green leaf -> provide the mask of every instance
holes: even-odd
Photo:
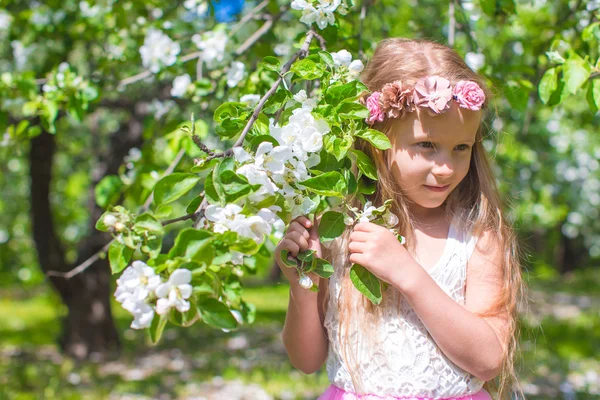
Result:
[[[392,148],[390,141],[387,136],[383,133],[379,131],[372,129],[366,129],[355,133],[355,137],[359,137],[369,142],[376,148],[380,150],[386,150]]]
[[[238,323],[234,316],[226,305],[213,298],[208,298],[206,299],[201,299],[198,303],[199,311],[204,322],[217,328],[230,330],[238,328]]]
[[[201,196],[198,196],[195,198],[190,202],[186,208],[186,213],[189,214],[196,212],[196,211],[200,205],[203,199]]]
[[[116,204],[118,202],[121,192],[122,187],[124,186],[122,180],[118,176],[114,175],[108,175],[101,179],[94,189],[96,202],[101,208],[105,208],[112,204]]]
[[[328,196],[343,197],[347,190],[346,182],[342,174],[336,171],[331,171],[303,181],[299,183],[315,193],[321,195]]]
[[[289,254],[289,250],[282,250],[280,254],[280,257],[284,265],[289,268],[295,268],[297,265],[298,264],[294,261],[290,261],[288,258]]]
[[[279,72],[281,68],[281,64],[279,59],[273,56],[266,56],[268,57],[264,57],[262,61],[260,62],[259,67],[261,67],[264,69],[276,72]]]
[[[322,241],[329,241],[334,239],[340,236],[344,231],[346,227],[344,220],[344,216],[342,213],[334,211],[326,211],[323,215],[319,223],[318,230],[319,239]]]
[[[297,61],[291,66],[290,71],[296,74],[304,80],[312,80],[317,79],[322,77],[325,71],[321,65],[316,63],[310,59],[306,58],[301,60]]]
[[[152,321],[151,328],[150,326],[149,332],[151,341],[153,344],[157,344],[161,337],[165,327],[168,319],[168,315],[155,315]]]
[[[575,94],[580,87],[586,82],[590,75],[590,69],[589,64],[585,61],[578,57],[573,57],[568,59],[563,66],[563,70],[565,82],[570,93]]]
[[[278,111],[282,107],[286,104],[289,99],[292,98],[292,93],[284,88],[279,88],[273,95],[269,97],[264,106],[262,111],[267,114],[272,114]]]
[[[222,104],[215,110],[213,118],[215,122],[222,122],[227,119],[236,118],[244,119],[250,115],[249,107],[246,103],[238,102],[227,102]]]
[[[334,272],[334,267],[326,260],[320,258],[316,258],[315,260],[316,264],[312,271],[321,277],[326,278],[328,278],[332,276]]]
[[[207,264],[211,262],[214,249],[210,246],[213,239],[212,232],[205,230],[199,230],[192,228],[188,228],[179,232],[174,244],[168,254],[170,258],[179,257],[201,261]]]
[[[551,68],[545,72],[539,84],[538,92],[541,100],[544,104],[548,103],[553,92],[557,89],[558,85],[557,81],[558,77],[558,72],[555,68]]]
[[[325,99],[328,104],[338,104],[342,102],[351,101],[356,100],[359,95],[363,92],[369,90],[365,85],[358,81],[353,81],[342,85],[334,85],[329,87],[325,94]]]
[[[109,246],[108,253],[110,266],[111,268],[112,274],[117,274],[124,270],[127,266],[130,260],[134,250],[117,241],[118,240],[113,240]]]
[[[321,51],[318,53],[321,59],[326,63],[328,67],[333,68],[334,68],[335,64],[333,58],[329,52],[323,51]]]
[[[216,191],[220,198],[224,199],[226,203],[232,203],[241,198],[251,193],[252,193],[253,188],[245,177],[234,172],[235,162],[232,158],[226,158],[218,165],[213,174],[213,181]]]
[[[337,113],[340,118],[345,119],[365,119],[369,117],[369,111],[366,107],[361,104],[357,103],[342,103],[337,109]]]
[[[507,99],[512,106],[520,111],[524,111],[527,107],[527,105],[529,98],[529,93],[532,87],[532,83],[523,79],[519,80],[509,80],[506,84],[504,88],[504,92]]]
[[[364,153],[362,151],[353,149],[351,153],[355,155],[357,165],[360,171],[366,176],[371,179],[376,180],[378,179],[377,175],[377,171],[375,166],[370,158]]]
[[[133,228],[136,233],[140,234],[144,231],[148,231],[155,234],[159,235],[163,235],[164,231],[162,223],[156,218],[151,214],[147,212],[136,217],[135,222],[134,228]]]
[[[213,177],[216,172],[216,168],[212,174],[208,174],[204,182],[204,189],[205,195],[207,199],[210,204],[220,204],[220,199],[213,182]]]
[[[184,195],[194,187],[200,179],[197,175],[188,173],[173,173],[163,178],[158,182],[156,184],[154,188],[154,203],[158,206],[172,202]]]
[[[273,147],[279,146],[279,144],[275,138],[273,136],[269,135],[262,135],[254,137],[250,143],[250,148],[252,152],[255,152],[258,148],[261,143],[265,142],[269,142],[273,144]]]
[[[337,161],[341,161],[346,155],[349,149],[352,147],[353,141],[351,136],[338,137],[333,134],[325,135],[323,139],[324,143],[324,147],[327,153],[331,154],[335,157]]]
[[[588,88],[586,95],[586,99],[592,113],[596,114],[600,108],[600,80],[594,79],[589,81]]]
[[[355,287],[373,303],[378,305],[382,301],[381,286],[379,279],[363,266],[356,264],[351,267],[350,274],[350,278]]]
[[[225,118],[220,124],[215,127],[215,132],[222,138],[233,138],[243,130],[247,123],[245,119],[234,117],[236,118]]]

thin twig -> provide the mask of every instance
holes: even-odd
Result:
[[[45,274],[49,277],[61,277],[67,279],[67,280],[80,273],[84,271],[99,259],[101,254],[107,251],[112,241],[108,242],[105,246],[84,262],[77,267],[67,272],[49,271]]]
[[[264,0],[264,1],[260,3],[255,7],[247,13],[244,16],[231,30],[229,36],[233,36],[243,25],[255,16],[255,15],[269,4],[270,0]]]
[[[269,90],[260,100],[255,108],[253,113],[235,144],[229,149],[212,157],[207,158],[206,160],[218,157],[225,157],[233,154],[233,148],[236,147],[242,146],[245,137],[260,114],[261,111],[269,97],[274,94],[281,83],[284,75],[290,70],[291,66],[297,59],[306,57],[308,53],[310,45],[313,39],[318,36],[315,31],[311,29],[307,34],[304,42],[302,46],[286,64],[280,70],[278,79],[273,84]],[[200,217],[204,215],[204,210],[208,204],[207,196],[205,197],[195,213]],[[198,218],[193,226],[196,227],[200,224],[201,218]]]
[[[164,226],[171,224],[176,222],[183,221],[191,219],[195,219],[197,217],[197,213],[191,213],[193,214],[188,214],[180,217],[168,220],[163,221],[162,224]]]

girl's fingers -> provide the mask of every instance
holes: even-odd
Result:
[[[355,264],[364,265],[364,255],[361,253],[352,253],[349,258],[349,260],[350,262]]]
[[[308,231],[300,222],[296,221],[292,221],[288,229],[288,233],[295,232],[299,232],[304,238],[308,240],[310,236],[309,232]]]
[[[361,231],[353,231],[350,235],[350,240],[352,241],[361,242],[365,242],[369,241],[370,233]]]
[[[308,229],[313,225],[312,223],[307,217],[303,216],[299,216],[293,221],[296,221],[300,223],[301,225],[307,229]]]
[[[288,238],[284,238],[282,242],[282,250],[283,250],[287,249],[292,256],[295,257],[297,256],[300,249],[299,245],[292,240]]]
[[[304,250],[308,249],[309,245],[307,238],[304,237],[301,232],[295,231],[291,231],[293,232],[288,232],[287,237],[287,238],[291,240],[299,246],[300,251],[304,251]]]
[[[356,253],[362,253],[364,250],[364,244],[361,242],[351,242],[348,244],[348,248],[351,252]]]

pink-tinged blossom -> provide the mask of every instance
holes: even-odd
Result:
[[[375,92],[369,96],[366,101],[366,105],[369,110],[369,116],[366,120],[367,123],[372,124],[377,121],[381,122],[384,118],[384,114],[380,103],[380,99],[381,93]]]
[[[413,97],[415,105],[428,108],[428,113],[431,115],[438,115],[448,110],[451,105],[450,101],[452,100],[452,90],[450,86],[450,82],[445,78],[438,76],[428,76],[419,80],[415,86]]]
[[[475,111],[481,109],[485,101],[485,94],[478,84],[472,81],[459,81],[454,88],[454,97],[458,103],[460,107]]]

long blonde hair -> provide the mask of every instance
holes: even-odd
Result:
[[[509,318],[510,341],[504,345],[504,359],[501,373],[495,380],[487,382],[484,387],[497,399],[509,397],[512,385],[518,382],[514,365],[514,360],[518,344],[518,308],[525,290],[521,276],[521,259],[516,236],[502,212],[502,203],[491,166],[482,143],[485,127],[483,117],[473,147],[468,174],[450,195],[443,206],[448,216],[460,213],[461,229],[472,229],[473,235],[478,236],[485,232],[493,232],[503,251],[502,279],[503,285],[500,295],[486,313],[476,314],[481,317],[490,317],[508,313]],[[420,39],[388,38],[379,43],[361,76],[361,80],[371,92],[380,90],[387,83],[400,80],[406,85],[414,86],[418,79],[430,75],[439,75],[449,80],[453,85],[462,80],[474,81],[485,91],[488,106],[493,96],[484,79],[468,67],[462,58],[451,48],[431,41]],[[343,267],[338,304],[338,310],[340,323],[338,333],[343,355],[355,387],[361,388],[361,380],[352,366],[357,366],[356,356],[349,350],[349,320],[360,323],[377,323],[381,315],[381,306],[375,306],[354,288],[349,277],[350,263],[347,259],[348,253],[347,246],[349,233],[348,229],[327,253],[342,255],[336,260],[332,260],[337,269],[341,259]],[[399,217],[398,230],[408,238],[407,243],[413,243],[414,233],[413,219],[401,189],[388,167],[388,152],[379,150],[366,141],[357,140],[355,147],[369,155],[376,165],[378,172],[375,194],[369,199],[376,205],[380,205],[387,199],[393,199],[392,211]],[[387,120],[372,126],[391,138],[393,121]],[[357,199],[353,198],[350,203],[356,204]]]

